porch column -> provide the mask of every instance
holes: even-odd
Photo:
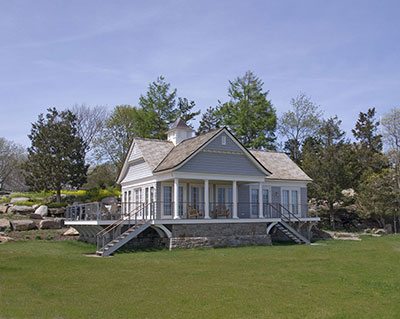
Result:
[[[204,202],[205,200],[204,207],[204,217],[205,219],[209,219],[210,218],[209,211],[209,206],[210,208],[209,201],[209,180],[204,180]]]
[[[237,181],[233,181],[232,193],[233,201],[233,211],[232,218],[238,218],[238,209],[237,192]]]
[[[263,187],[263,183],[260,182],[258,185],[258,194],[259,210],[259,218],[263,218]]]
[[[174,203],[173,208],[174,206],[173,218],[176,219],[180,219],[179,212],[179,180],[180,179],[176,178],[174,180]]]

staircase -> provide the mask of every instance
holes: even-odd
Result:
[[[288,224],[282,220],[277,224],[276,223],[276,227],[290,239],[294,241],[295,243],[300,244],[310,244],[310,241],[303,236],[292,227]]]
[[[99,256],[106,257],[110,255],[118,249],[127,243],[131,240],[135,238],[152,224],[151,220],[138,219],[139,212],[143,217],[144,215],[143,213],[149,204],[147,204],[138,208],[132,212],[122,217],[101,231],[97,235],[97,249],[96,254]],[[124,225],[128,225],[128,229],[121,234],[122,227],[126,226]]]
[[[299,218],[284,206],[278,203],[278,207],[273,207],[280,217],[280,221],[275,225],[280,231],[293,241],[298,244],[305,244],[309,245],[311,242],[292,227],[291,224],[293,222],[301,222]]]

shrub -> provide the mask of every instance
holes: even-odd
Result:
[[[42,239],[40,235],[36,235],[35,238],[37,240],[41,240]]]
[[[46,238],[46,240],[52,240],[54,238],[53,235],[49,234],[48,234]]]
[[[30,236],[28,235],[26,235],[25,238],[25,240],[30,240]]]

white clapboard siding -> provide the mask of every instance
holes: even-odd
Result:
[[[131,182],[139,179],[147,177],[152,176],[152,172],[148,164],[143,160],[140,160],[133,163],[130,163],[128,168],[127,173],[122,182],[123,183]]]

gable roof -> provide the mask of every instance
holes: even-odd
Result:
[[[177,166],[186,160],[190,156],[195,153],[198,149],[206,143],[213,137],[220,132],[224,128],[220,128],[192,138],[187,139],[183,141],[171,150],[161,163],[157,166],[154,172],[158,172],[173,168]]]
[[[306,175],[304,171],[299,168],[285,153],[272,151],[253,150],[249,150],[263,165],[269,169],[272,173],[271,175],[266,177],[266,179],[281,179],[285,180],[308,181],[313,181],[310,177]]]
[[[132,142],[129,150],[123,165],[118,175],[117,179],[117,183],[121,182],[127,171],[129,164],[129,159],[136,143],[142,154],[143,158],[149,166],[151,170],[154,170],[157,166],[166,156],[174,147],[174,144],[170,141],[154,139],[140,138],[135,137]]]

